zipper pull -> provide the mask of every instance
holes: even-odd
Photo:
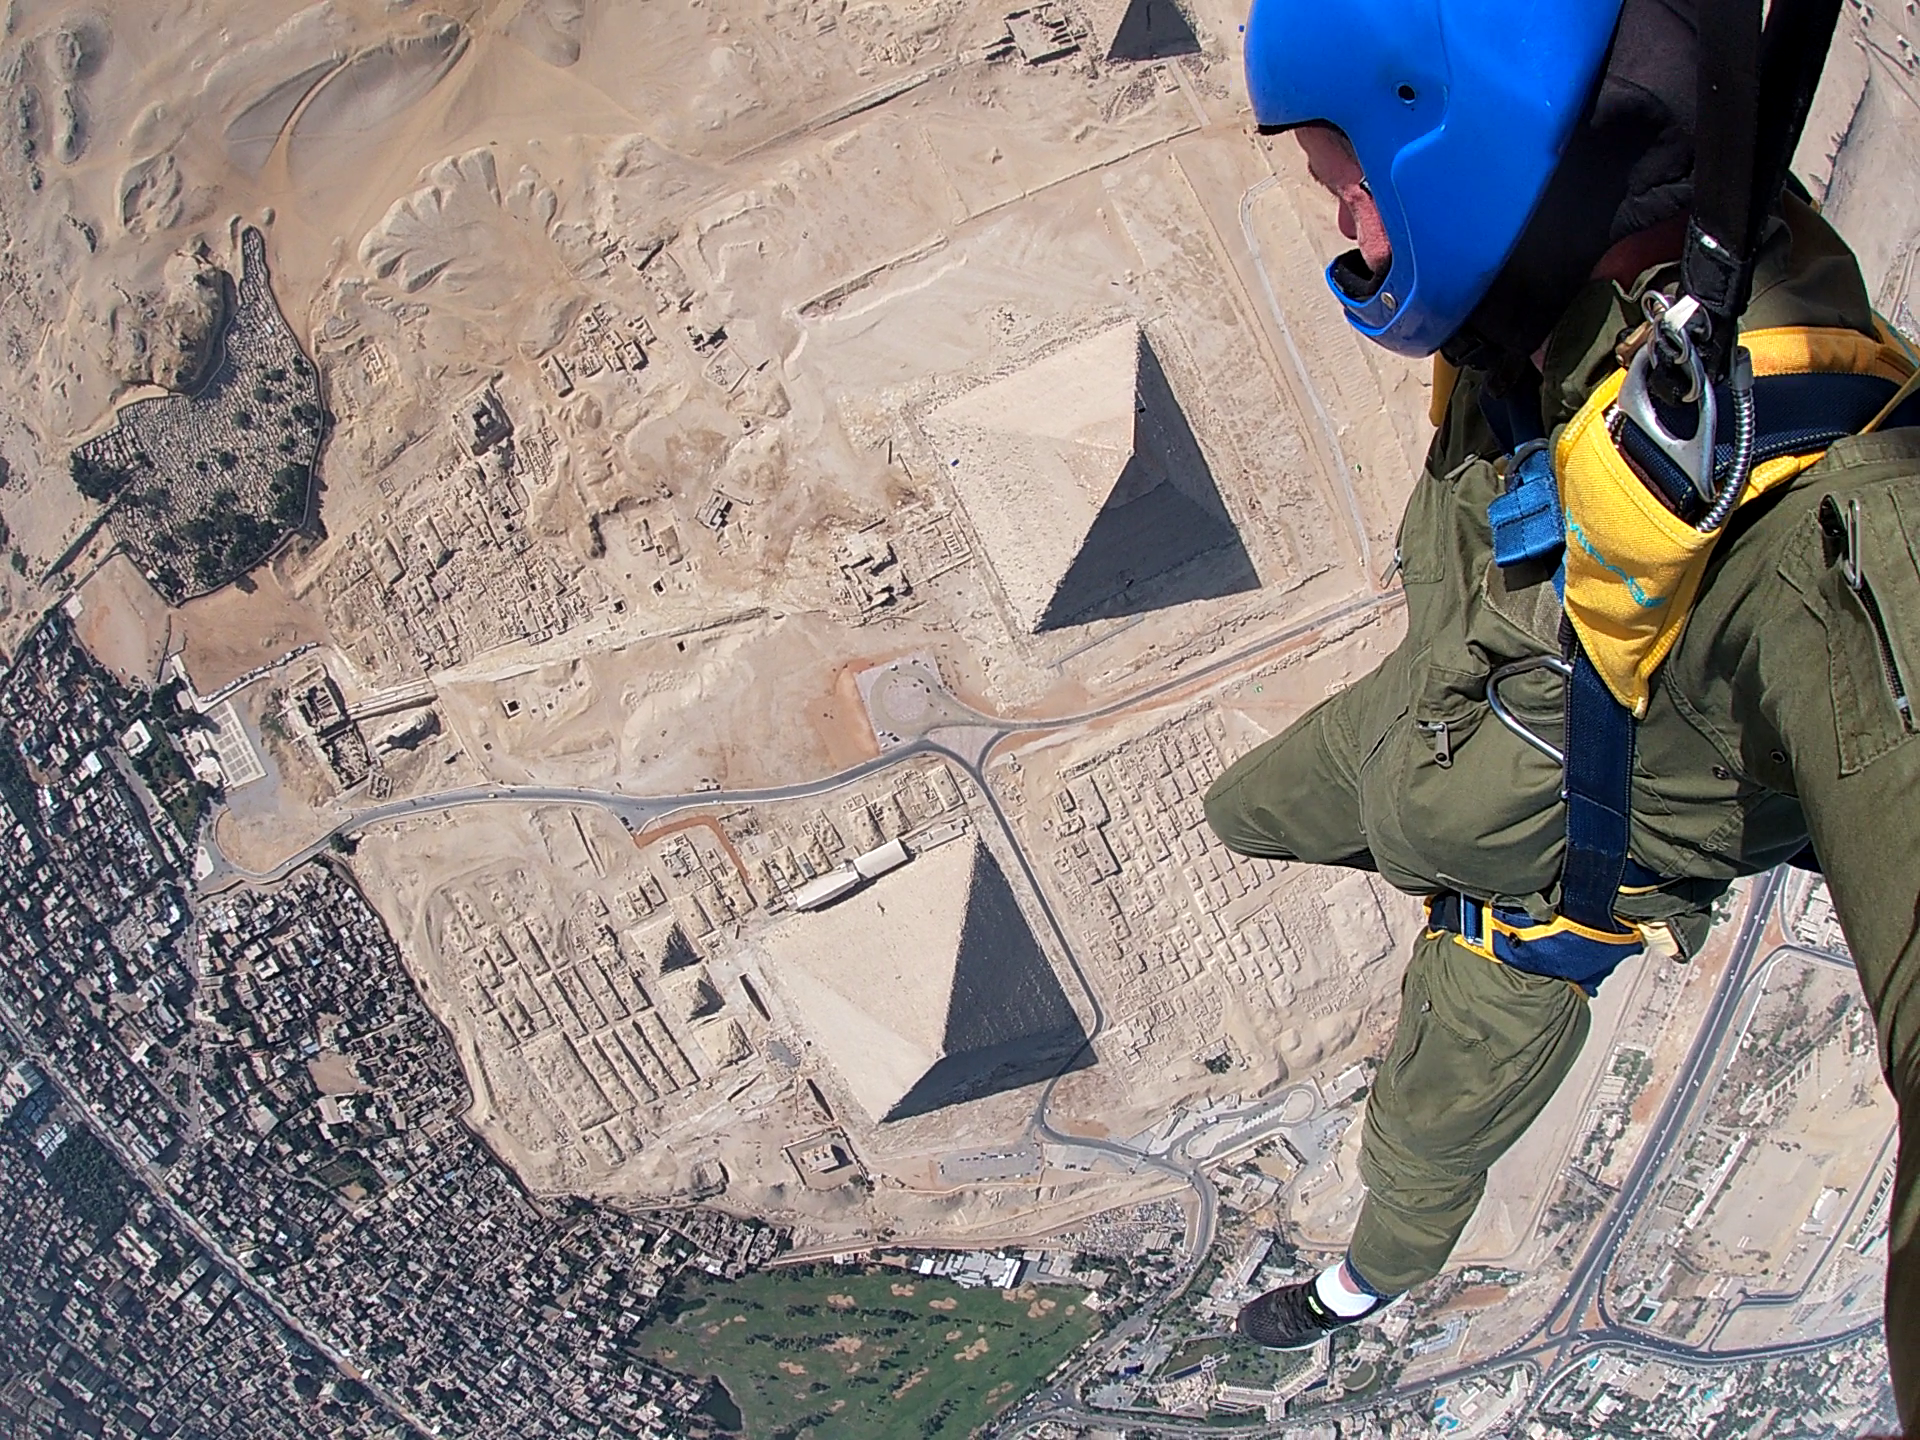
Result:
[[[1435,764],[1442,768],[1450,768],[1453,762],[1453,757],[1449,733],[1449,721],[1416,721],[1416,727],[1428,736],[1433,746]]]
[[[1860,541],[1861,521],[1859,499],[1849,498],[1844,524],[1845,550],[1842,567],[1844,580],[1857,595],[1864,587],[1865,582],[1860,553]]]

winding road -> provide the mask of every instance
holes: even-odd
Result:
[[[1091,1018],[1086,1045],[1093,1046],[1108,1023],[1104,1008],[985,770],[995,751],[1013,737],[1078,728],[1160,705],[1343,624],[1392,609],[1403,602],[1398,591],[1360,596],[1296,622],[1259,641],[1106,705],[1055,717],[1011,718],[982,715],[948,692],[931,668],[911,660],[893,663],[867,693],[869,713],[884,749],[873,758],[812,780],[769,786],[649,795],[585,787],[499,784],[458,787],[360,809],[265,873],[242,871],[214,852],[200,882],[203,892],[277,881],[342,838],[393,823],[477,805],[576,804],[605,809],[637,836],[683,811],[806,800],[847,787],[915,758],[937,755],[958,766],[978,788],[1045,924],[1079,986]],[[1672,1088],[1630,1171],[1548,1314],[1528,1336],[1494,1357],[1421,1382],[1411,1392],[1526,1365],[1550,1385],[1596,1348],[1624,1348],[1699,1365],[1733,1364],[1824,1348],[1873,1328],[1780,1345],[1715,1353],[1621,1328],[1605,1310],[1604,1283],[1620,1242],[1636,1219],[1676,1138],[1684,1132],[1709,1085],[1718,1051],[1752,973],[1783,879],[1776,871],[1756,880],[1729,961]],[[1093,1425],[1114,1417],[1080,1402],[1078,1388],[1182,1294],[1205,1262],[1218,1224],[1218,1195],[1199,1162],[1056,1128],[1047,1116],[1072,1059],[1041,1091],[1026,1129],[1033,1139],[1108,1153],[1132,1169],[1156,1170],[1189,1186],[1196,1196],[1185,1264],[1174,1285],[1112,1330],[1054,1380],[995,1422],[992,1433],[1005,1433],[1042,1420]],[[1156,1430],[1168,1434],[1220,1434],[1218,1425],[1184,1425],[1155,1418]],[[1388,1395],[1315,1410],[1327,1418],[1375,1407]],[[1235,1428],[1237,1435],[1277,1436],[1287,1432],[1284,1425]]]

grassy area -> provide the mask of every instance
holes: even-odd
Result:
[[[1158,1373],[1170,1377],[1178,1375],[1192,1368],[1211,1355],[1223,1354],[1234,1347],[1234,1342],[1223,1336],[1215,1336],[1190,1342],[1175,1351]]]
[[[687,1374],[717,1375],[739,1408],[747,1440],[896,1440],[900,1437],[964,1436],[1022,1395],[1101,1325],[1079,1302],[1079,1290],[1027,1286],[1016,1292],[971,1289],[891,1271],[871,1274],[759,1272],[732,1283],[685,1280],[671,1319],[658,1320],[636,1339],[647,1356]]]
[[[1243,1341],[1236,1341],[1229,1346],[1217,1375],[1222,1382],[1257,1388],[1269,1388],[1282,1383],[1311,1364],[1310,1352],[1277,1352],[1263,1349]]]

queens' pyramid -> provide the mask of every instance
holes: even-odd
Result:
[[[1257,588],[1258,578],[1224,505],[1208,463],[1143,331],[1129,322],[1111,327],[960,396],[928,415],[925,423],[1019,623],[1031,633]]]
[[[1085,1032],[992,854],[983,845],[954,842],[930,851],[828,909],[791,916],[768,937],[771,976],[794,1003],[812,1036],[867,1114],[877,1121],[896,1121],[1048,1078],[1076,1059],[1089,1064]]]
[[[654,974],[664,975],[701,964],[701,956],[695,949],[679,923],[675,921],[640,937],[641,959]]]

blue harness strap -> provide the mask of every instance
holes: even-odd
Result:
[[[1640,929],[1595,931],[1557,915],[1547,923],[1539,923],[1520,907],[1486,903],[1455,893],[1444,893],[1427,900],[1428,930],[1451,933],[1471,951],[1525,973],[1569,982],[1591,995],[1606,976],[1644,948]]]
[[[1576,638],[1572,643],[1572,675],[1567,684],[1565,707],[1565,763],[1566,845],[1558,913],[1595,931],[1618,932],[1613,908],[1627,867],[1630,832],[1630,807],[1635,728],[1633,716],[1612,695]]]
[[[1757,426],[1754,464],[1789,454],[1806,454],[1826,449],[1839,439],[1858,434],[1898,390],[1894,382],[1877,376],[1836,373],[1759,376],[1752,382]],[[1734,450],[1732,405],[1721,405],[1716,432],[1715,464],[1728,463]],[[1881,425],[1882,431],[1920,425],[1920,394],[1906,398]]]

